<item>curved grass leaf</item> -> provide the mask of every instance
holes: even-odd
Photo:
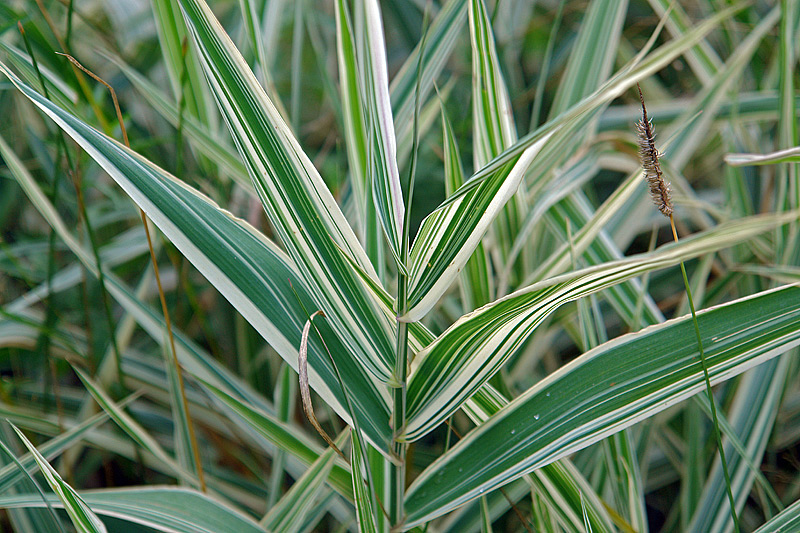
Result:
[[[362,103],[364,98],[361,78],[358,71],[358,59],[349,11],[344,0],[336,0],[335,15],[337,31],[337,51],[344,132],[349,166],[350,182],[355,195],[356,211],[361,230],[361,239],[365,246],[367,254],[376,270],[381,273],[384,263],[384,240],[381,234],[376,207],[371,194],[372,186],[368,179],[370,154],[368,146],[368,123]]]
[[[93,430],[108,419],[106,412],[100,412],[77,424],[66,424],[69,428],[39,446],[38,453],[47,460],[52,460],[66,449],[80,442],[87,432]],[[10,464],[0,468],[0,493],[6,493],[17,481],[21,479],[24,475],[15,464]],[[35,462],[35,456],[31,453],[18,458],[20,465],[29,470]],[[126,398],[121,404],[128,403]]]
[[[18,88],[81,145],[120,185],[167,236],[293,368],[297,370],[297,351],[306,317],[304,309],[314,305],[310,292],[305,287],[290,259],[271,242],[243,221],[235,218],[203,196],[128,149],[103,135],[45,99],[22,82],[0,62],[0,68]],[[385,450],[391,438],[388,422],[388,393],[341,344],[327,324],[321,324],[328,345],[337,356],[337,361],[346,383],[360,391],[354,402],[354,410],[364,416],[359,425],[380,450]],[[0,150],[20,183],[33,202],[72,250],[91,270],[96,268],[89,254],[85,253],[17,158],[0,137]],[[338,387],[329,388],[327,383],[336,383],[335,373],[320,342],[313,338],[308,349],[311,385],[346,421],[350,419]],[[152,312],[146,309],[107,273],[111,292],[139,313],[137,320],[150,320],[155,329],[150,332],[157,341],[161,340],[162,330],[158,320],[152,320]],[[221,376],[218,364],[201,362],[200,367],[215,366],[211,372],[215,377],[201,377],[215,380]],[[178,336],[179,349],[188,344]],[[219,384],[231,381],[223,377]]]
[[[377,533],[375,518],[372,506],[373,501],[367,484],[362,474],[362,470],[364,470],[363,459],[361,452],[361,445],[355,439],[358,437],[354,435],[354,440],[351,449],[351,461],[354,501],[356,509],[356,517],[360,533]]]
[[[800,529],[800,499],[779,514],[768,521],[753,533],[769,533],[785,531],[788,532]]]
[[[18,428],[12,424],[14,430],[33,456],[49,485],[55,493],[69,516],[73,524],[79,533],[106,533],[106,527],[95,514],[90,507],[61,477],[49,464]],[[36,499],[43,504],[41,499],[37,494]]]
[[[178,533],[263,533],[263,529],[253,520],[217,499],[191,489],[152,486],[145,488],[100,490],[82,492],[82,498],[98,515],[112,517],[135,524],[140,524],[161,532]],[[19,496],[0,496],[0,508],[42,507],[44,504],[38,496],[21,495]],[[50,498],[56,506],[55,498]]]
[[[400,69],[391,81],[390,88],[393,112],[398,140],[410,137],[412,126],[417,84],[419,85],[420,101],[424,102],[434,83],[449,57],[451,52],[460,36],[460,31],[467,17],[466,8],[467,0],[448,0],[433,19],[427,31],[425,47],[423,53],[419,83],[417,77],[420,49],[420,44],[411,52]]]
[[[459,278],[461,294],[462,309],[467,311],[475,309],[491,301],[494,293],[494,280],[490,273],[490,267],[489,258],[482,242],[479,242]],[[443,148],[445,192],[448,196],[464,183],[464,174],[457,142],[450,122],[443,108],[442,110]]]
[[[202,82],[202,72],[195,55],[183,49],[187,31],[180,14],[180,10],[176,0],[151,0],[157,35],[164,62],[175,99],[183,98],[186,109],[189,115],[194,117],[208,129],[213,124],[209,110],[211,100],[206,87]]]
[[[180,116],[179,106],[172,102],[168,98],[162,91],[146,78],[118,57],[110,56],[109,59],[117,65],[130,82],[154,109],[158,114],[170,123],[176,129],[181,121],[184,135],[197,151],[221,167],[239,185],[255,194],[253,184],[237,154],[221,139],[209,132],[207,127],[202,125],[196,118],[190,115]]]
[[[337,459],[337,451],[330,447],[308,468],[305,474],[298,479],[276,505],[270,509],[268,513],[260,523],[264,526],[267,531],[297,531],[303,523],[305,516],[315,501]],[[334,443],[339,448],[343,447],[350,435],[349,429],[346,429]]]
[[[193,474],[181,467],[163,448],[148,431],[123,410],[121,406],[112,400],[104,390],[100,387],[80,369],[72,367],[88,391],[94,399],[107,414],[141,449],[148,452],[167,466],[176,477],[191,484],[198,484],[198,480]]]
[[[364,101],[369,127],[369,151],[372,155],[369,168],[371,175],[372,195],[379,218],[392,252],[400,268],[404,268],[403,261],[400,257],[401,242],[405,209],[398,168],[395,131],[389,92],[388,72],[386,62],[386,54],[380,10],[377,0],[365,0],[365,14],[364,35],[362,39],[356,38],[356,42],[363,42],[365,47],[362,74]]]
[[[287,450],[307,464],[311,465],[322,455],[311,442],[299,440],[291,429],[288,424],[250,405],[207,383],[203,384],[222,402],[238,415],[249,425],[260,434],[281,448]],[[331,474],[332,483],[341,493],[351,497],[350,474],[343,465],[334,464]]]
[[[721,225],[707,232],[690,237],[677,244],[669,244],[650,254],[645,254],[567,274],[529,286],[463,317],[417,355],[408,386],[408,420],[404,440],[416,440],[441,423],[480,388],[482,384],[498,371],[506,361],[542,320],[563,303],[573,301],[649,271],[674,265],[681,261],[735,244],[794,219],[797,213],[752,217]]]
[[[785,388],[790,354],[771,360],[745,375],[737,385],[734,400],[726,415],[734,435],[741,436],[745,457],[739,451],[735,452],[730,442],[725,442],[727,462],[737,515],[741,514],[743,505],[751,493],[757,470],[753,469],[753,464],[762,458],[773,431],[781,397]],[[717,457],[707,479],[702,493],[698,499],[692,518],[687,530],[720,533],[727,531],[731,522],[730,506],[720,461]]]
[[[472,53],[472,97],[473,151],[474,169],[482,167],[517,140],[517,133],[507,87],[501,70],[492,26],[483,0],[471,0],[469,8],[469,22]],[[514,236],[518,233],[526,206],[524,189],[522,192],[516,191],[506,204],[502,206],[492,227],[492,233],[499,257],[504,263],[513,245]]]
[[[410,322],[419,320],[428,312],[444,293],[472,255],[490,225],[509,199],[516,193],[528,167],[552,134],[547,134],[525,150],[519,158],[512,161],[483,183],[444,208],[435,211],[424,220],[411,249],[409,312],[398,319]]]
[[[686,316],[611,341],[586,353],[530,389],[482,426],[472,432],[425,470],[409,488],[406,498],[407,528],[423,523],[515,478],[585,447],[663,410],[704,389],[703,373],[695,344],[684,341],[692,336],[693,324]],[[723,381],[800,344],[800,287],[788,286],[760,293],[697,314],[706,348],[706,358],[712,383]],[[481,465],[479,469],[458,470],[465,464]]]
[[[552,118],[563,112],[596,89],[608,76],[612,69],[628,5],[628,0],[594,0],[588,7],[575,43],[571,51],[564,74],[560,81],[550,113]]]
[[[724,9],[686,33],[626,66],[601,87],[565,112],[515,143],[489,162],[424,220],[411,250],[409,312],[400,319],[412,322],[424,316],[445,292],[468,259],[491,222],[516,189],[512,187],[516,172],[523,173],[538,151],[547,145],[550,152],[557,152],[550,143],[569,143],[572,135],[603,106],[623,93],[630,86],[668,64],[676,57],[695,44],[722,21],[741,7]]]
[[[515,161],[527,148],[541,139],[543,135],[560,127],[564,127],[572,121],[581,119],[608,102],[620,96],[629,88],[642,79],[657,72],[699,41],[724,20],[730,17],[744,6],[740,5],[724,9],[678,37],[654,50],[643,57],[637,57],[630,63],[624,67],[598,89],[557,117],[549,121],[536,130],[521,138],[473,175],[458,191],[446,199],[437,209],[441,210],[478,186],[484,181],[489,179],[498,171],[511,161]]]
[[[614,531],[613,524],[606,507],[598,494],[571,461],[567,459],[560,459],[539,469],[524,477],[533,492],[542,492],[542,504],[551,515],[557,516],[567,530],[580,530],[584,524],[584,514],[587,518],[593,531]],[[461,408],[478,425],[483,424],[498,412],[508,405],[509,401],[488,383]]]
[[[251,390],[179,331],[174,331],[178,356],[182,367],[202,381],[225,390],[225,394],[234,396],[238,402],[245,403],[268,417],[272,416],[272,409],[260,396]],[[67,230],[64,223],[44,197],[42,191],[37,188],[14,155],[3,151],[4,143],[0,136],[0,151],[14,174],[40,212],[74,253],[90,271],[97,269],[90,254],[81,248],[76,239]],[[109,292],[156,342],[164,343],[163,318],[143,303],[133,294],[111,272],[106,272]],[[259,438],[276,443],[304,463],[309,464],[322,453],[322,449],[313,445],[303,432],[286,424],[277,432],[267,435],[252,431]],[[32,413],[25,421],[26,427],[50,434],[58,433],[58,426],[49,422],[43,428],[41,416]],[[331,483],[345,494],[349,493],[349,473],[337,465],[333,469],[332,480],[344,479],[344,481]],[[15,414],[6,411],[4,415],[20,420]],[[374,429],[368,426],[367,436],[374,433]],[[13,341],[14,337],[3,336],[3,340]],[[148,365],[145,361],[139,360],[137,366]],[[154,379],[143,379],[145,383],[152,384]],[[65,348],[69,353],[76,352],[75,348]],[[3,327],[2,333],[14,333]],[[127,358],[124,362],[130,364],[135,362]],[[377,427],[387,427],[387,421]],[[367,408],[375,408],[373,404],[367,404]],[[0,322],[0,326],[6,326],[5,322]],[[253,426],[244,425],[246,430]],[[288,291],[284,296],[289,298]]]
[[[749,154],[743,153],[727,154],[724,159],[727,164],[733,166],[748,166],[765,165],[789,162],[800,162],[800,146],[765,154]]]

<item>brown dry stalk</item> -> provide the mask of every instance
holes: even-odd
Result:
[[[195,467],[201,491],[206,492],[206,486],[204,472],[199,452],[199,447],[194,428],[185,391],[182,368],[178,360],[170,317],[167,305],[156,258],[148,219],[143,209],[139,208],[141,219],[144,227],[158,291],[168,337],[180,395],[187,421],[187,428],[193,451]],[[111,95],[117,119],[119,123],[125,147],[131,148],[117,97],[114,88],[104,80],[82,65],[79,61],[69,54],[56,52],[56,54],[66,57],[73,65],[107,88]]]
[[[647,113],[641,89],[637,82],[637,86],[642,107],[643,117],[635,126],[638,136],[639,154],[646,180],[650,189],[651,197],[657,208],[667,217],[671,217],[673,210],[670,187],[663,177],[659,161],[659,154],[655,146],[655,133],[653,124]]]

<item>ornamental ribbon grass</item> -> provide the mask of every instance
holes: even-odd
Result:
[[[800,448],[796,354],[800,343],[800,224],[795,33],[800,21],[799,0],[726,6],[705,0],[690,10],[668,0],[586,0],[582,3],[466,0],[421,3],[371,0],[158,0],[128,4],[9,0],[0,9],[0,337],[1,409],[8,422],[0,430],[0,529],[9,531],[128,530],[235,532],[264,531],[600,531],[771,531],[798,522],[797,468],[787,460]],[[687,229],[679,241],[676,214]],[[654,122],[667,142],[656,144]]]

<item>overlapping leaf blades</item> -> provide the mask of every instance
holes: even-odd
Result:
[[[682,260],[726,247],[793,220],[797,213],[749,218],[720,226],[704,234],[697,235],[676,245],[668,245],[656,252],[563,275],[520,290],[461,318],[433,342],[418,354],[408,391],[408,423],[404,439],[417,440],[444,420],[479,389],[504,363],[542,320],[559,306],[652,270],[678,264]]]
[[[184,15],[202,61],[203,67],[215,97],[273,226],[307,286],[315,288],[312,294],[316,308],[321,309],[332,323],[348,352],[380,380],[390,381],[393,363],[393,330],[390,318],[380,311],[342,253],[349,254],[372,278],[377,275],[326,185],[235,47],[206,4],[200,0],[180,0]]]
[[[724,19],[736,11],[732,8],[720,12],[676,39],[658,48],[645,57],[638,57],[597,90],[554,119],[509,147],[479,170],[438,208],[423,221],[411,250],[409,312],[400,319],[410,321],[418,320],[426,314],[446,291],[473,252],[486,230],[516,189],[525,171],[534,160],[538,152],[551,143],[569,143],[571,135],[594,115],[595,111],[621,94],[636,81],[663,67],[684,51],[695,44]]]
[[[306,318],[302,306],[312,306],[314,302],[289,258],[253,228],[222,210],[209,200],[149,162],[108,138],[45,99],[22,82],[0,62],[0,68],[19,89],[87,150],[145,211],[158,227],[193,261],[195,265],[231,302],[289,363],[296,368],[300,335]],[[354,401],[356,412],[371,413],[365,417],[361,427],[374,442],[388,442],[388,395],[379,383],[339,345],[339,340],[322,321],[320,328],[327,333],[326,344],[339,354],[339,368],[350,386],[358,387],[362,392]],[[343,417],[349,418],[340,389],[332,384],[336,383],[335,373],[319,339],[312,339],[309,351],[312,384]],[[364,402],[366,390],[372,390],[375,396]]]
[[[407,527],[418,525],[514,478],[584,447],[695,394],[705,387],[696,346],[683,340],[692,335],[693,323],[684,317],[613,340],[587,353],[550,376],[519,397],[486,423],[471,433],[429,467],[411,486],[406,499]],[[724,380],[800,344],[800,287],[789,286],[755,295],[698,314],[712,382]],[[466,464],[480,465],[477,469],[463,470]]]

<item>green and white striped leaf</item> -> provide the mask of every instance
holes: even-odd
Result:
[[[266,210],[269,220],[301,275],[316,305],[333,324],[346,350],[361,364],[380,380],[389,381],[394,357],[394,322],[377,307],[342,254],[342,250],[351,257],[372,277],[376,277],[375,271],[325,183],[260,85],[237,49],[203,0],[180,0],[186,21],[201,58],[208,82]]]
[[[475,168],[481,168],[517,140],[516,129],[513,120],[512,110],[507,88],[501,72],[491,24],[483,0],[471,0],[469,8],[469,20],[472,50],[472,78],[473,151]]]
[[[358,523],[359,531],[365,533],[376,533],[377,531],[372,505],[373,501],[363,475],[364,465],[364,459],[361,453],[361,445],[357,442],[355,434],[351,450],[351,464],[354,501],[356,509],[356,518]]]
[[[467,0],[448,0],[433,20],[427,30],[419,80],[417,74],[419,64],[420,44],[416,46],[392,80],[390,87],[393,113],[398,142],[411,137],[417,85],[419,85],[420,101],[424,102],[434,85],[436,79],[443,68],[460,36],[461,30],[467,18],[466,6]]]
[[[627,65],[599,89],[550,122],[513,144],[481,169],[435,211],[424,220],[413,245],[411,254],[409,312],[400,319],[413,322],[425,315],[448,288],[469,257],[491,222],[516,189],[526,168],[551,137],[561,143],[569,142],[570,134],[592,117],[599,108],[619,96],[634,83],[660,69],[701,39],[720,22],[734,13],[736,9],[731,8],[722,11],[685,34]]]
[[[362,82],[366,118],[369,124],[368,135],[369,143],[368,150],[371,154],[369,169],[371,176],[372,195],[379,218],[392,252],[400,268],[404,268],[403,261],[400,257],[401,242],[405,212],[405,208],[398,167],[395,131],[389,92],[388,71],[386,61],[386,54],[380,10],[377,0],[364,0],[364,32],[363,39],[356,38],[356,42],[364,42]]]
[[[305,516],[316,500],[327,479],[329,474],[335,463],[338,456],[334,449],[329,447],[308,469],[304,475],[294,483],[292,487],[268,513],[260,523],[267,531],[297,531],[303,523]],[[335,441],[336,446],[341,449],[347,441],[351,433],[347,428]]]
[[[161,446],[149,433],[145,428],[138,423],[115,402],[87,375],[80,368],[73,367],[73,369],[94,399],[113,421],[142,449],[148,452],[170,468],[176,477],[193,485],[198,483],[196,476],[181,467]]]
[[[288,424],[264,412],[237,399],[223,391],[209,384],[204,382],[204,386],[235,413],[260,434],[281,448],[290,452],[308,465],[314,464],[325,452],[318,452],[319,447],[307,440],[299,440]],[[350,482],[350,472],[342,465],[334,463],[330,472],[331,485],[337,488],[341,493],[349,496],[352,489]]]
[[[131,83],[161,117],[168,121],[172,126],[177,128],[182,118],[182,126],[185,137],[192,145],[196,151],[209,159],[226,171],[235,182],[249,191],[255,192],[253,185],[237,153],[222,140],[214,135],[193,116],[184,114],[181,118],[178,105],[170,101],[163,92],[145,77],[119,58],[113,56],[109,59],[116,64]]]
[[[471,190],[443,209],[436,210],[424,220],[416,237],[411,252],[409,310],[400,320],[411,322],[421,319],[433,306],[445,292],[471,256],[491,224],[510,198],[515,194],[529,165],[552,134],[548,133],[524,151],[519,158],[509,163],[478,187]]]
[[[146,160],[105,136],[43,98],[0,63],[0,68],[18,88],[82,146],[120,185],[166,235],[295,370],[302,329],[307,317],[303,309],[313,307],[314,301],[289,258],[270,241],[245,222],[235,218],[205,197]],[[388,392],[345,348],[326,322],[320,324],[328,345],[337,355],[337,363],[347,385],[358,389],[361,393],[354,397],[354,409],[365,416],[359,423],[366,436],[384,451],[391,439],[389,424]],[[29,197],[72,250],[92,271],[96,268],[90,253],[83,250],[15,155],[0,137],[0,151]],[[350,418],[339,388],[327,386],[338,382],[321,343],[314,338],[309,344],[310,385],[346,420]],[[111,292],[142,315],[138,320],[148,319],[147,311],[106,273]],[[159,343],[162,339],[163,326],[154,320],[155,329],[150,332]],[[218,367],[211,373],[221,376]]]
[[[785,531],[786,532],[795,531],[800,529],[800,500],[798,500],[760,527],[753,533],[772,533]]]
[[[183,98],[187,114],[195,118],[209,130],[214,123],[209,108],[213,105],[206,85],[202,83],[202,72],[196,56],[188,50],[184,55],[183,47],[187,31],[181,16],[179,7],[176,0],[151,0],[157,36],[175,100]]]
[[[750,166],[765,165],[789,162],[800,162],[800,146],[765,154],[753,154],[739,153],[726,155],[724,159],[727,164],[733,166]]]
[[[220,500],[194,490],[182,488],[150,486],[146,488],[116,489],[83,492],[82,497],[95,513],[146,526],[160,532],[171,533],[263,533],[263,529],[253,520]],[[44,504],[39,496],[27,495],[18,496],[0,496],[0,508],[9,508],[40,507]],[[53,503],[58,503],[52,498]]]
[[[474,169],[481,168],[517,140],[517,135],[512,108],[507,89],[500,67],[492,26],[483,0],[471,0],[469,8],[469,22],[472,53],[472,96],[473,152]],[[497,214],[497,218],[492,227],[492,233],[499,257],[504,263],[513,244],[514,236],[518,233],[526,206],[524,190],[519,193],[515,193]]]
[[[422,473],[409,488],[406,498],[407,528],[423,523],[524,474],[585,447],[663,410],[705,389],[705,385],[696,345],[683,341],[693,334],[694,325],[689,317],[682,317],[605,343],[558,370],[524,393],[486,423],[469,434]],[[787,286],[754,295],[698,313],[699,326],[706,346],[706,358],[712,383],[723,381],[800,344],[800,287]],[[465,464],[482,464],[481,470],[458,471]]]
[[[542,467],[524,477],[532,490],[543,494],[542,506],[548,509],[549,514],[557,516],[567,530],[580,530],[584,524],[584,513],[594,531],[613,531],[613,523],[602,500],[595,490],[570,460],[565,458]],[[508,405],[509,401],[498,391],[486,383],[461,409],[478,425],[485,423],[494,415]]]
[[[735,435],[742,437],[746,458],[724,439],[732,493],[737,506],[736,513],[740,516],[742,507],[752,491],[756,473],[751,466],[762,458],[773,430],[782,394],[787,384],[789,358],[793,354],[787,354],[782,357],[771,360],[745,375],[737,385],[734,401],[726,415]],[[730,515],[730,505],[727,495],[725,482],[719,458],[716,458],[701,495],[697,502],[693,516],[687,530],[720,533],[727,531],[731,522]]]
[[[33,456],[48,483],[64,507],[76,529],[81,533],[106,533],[106,527],[87,504],[61,477],[49,464],[17,427],[12,425],[14,430]],[[44,503],[37,494],[38,501]]]
[[[365,246],[367,254],[378,273],[382,270],[385,261],[384,254],[384,240],[380,230],[376,205],[372,197],[372,185],[368,179],[370,160],[368,121],[363,104],[364,96],[361,77],[358,71],[358,60],[355,39],[347,6],[344,0],[337,0],[335,10],[337,30],[337,51],[344,131],[349,167],[350,181],[355,197],[357,219],[361,230],[361,239]]]
[[[182,367],[203,382],[225,390],[225,394],[236,398],[238,402],[251,406],[267,417],[273,416],[270,406],[259,396],[179,331],[174,330],[177,352]],[[40,212],[62,239],[90,271],[97,270],[91,254],[81,248],[75,237],[70,234],[65,225],[44,196],[41,190],[37,188],[14,154],[5,151],[5,144],[0,136],[0,152],[24,189]],[[145,305],[117,279],[113,273],[106,271],[107,287],[110,293],[121,305],[163,349],[167,349],[163,328],[163,317]],[[306,464],[313,462],[325,450],[313,444],[303,432],[294,427],[286,425],[281,428],[280,439],[262,433],[259,428],[252,430],[259,437],[277,444]],[[336,465],[331,478],[341,480],[331,484],[347,494],[350,489],[349,474]],[[285,301],[292,297],[288,285],[280,297]],[[58,428],[50,423],[48,433],[54,433]],[[280,263],[272,265],[275,271],[281,273]],[[266,266],[270,265],[269,256],[261,258]],[[41,425],[41,419],[32,415],[31,420]],[[366,425],[368,435],[374,432],[374,428]],[[213,212],[207,214],[206,220],[213,221]],[[371,403],[365,404],[368,410],[376,406]],[[388,421],[377,427],[382,429],[388,426]],[[302,299],[301,287],[295,287]],[[358,406],[359,397],[355,397],[353,403]],[[251,429],[253,425],[245,425],[244,429]],[[280,310],[280,306],[276,305],[271,309]],[[223,220],[234,220],[225,215]],[[339,360],[340,369],[345,368]],[[280,320],[274,323],[281,325]],[[312,373],[312,381],[316,374]],[[332,377],[334,372],[329,369]]]
[[[550,119],[563,112],[592,92],[607,79],[612,70],[625,17],[627,12],[628,0],[593,0],[589,5],[569,57],[564,74],[560,81],[550,113]]]
[[[459,279],[461,294],[462,310],[471,311],[491,301],[494,293],[494,283],[490,271],[489,259],[482,242],[478,242],[473,255],[469,258]],[[442,111],[443,147],[445,192],[449,196],[464,183],[464,176],[461,158],[452,126],[443,108]]]
[[[422,437],[446,419],[495,374],[541,321],[562,304],[594,293],[650,271],[675,265],[684,260],[742,242],[758,234],[793,220],[797,213],[746,218],[718,226],[713,229],[686,239],[677,244],[666,245],[653,252],[563,275],[529,286],[463,317],[417,355],[408,384],[408,418],[406,431],[402,438],[412,441]]]
[[[68,429],[40,445],[38,449],[39,455],[48,460],[52,460],[59,454],[68,448],[80,442],[88,432],[94,429],[108,419],[106,412],[100,412],[78,424],[74,424]],[[0,469],[0,493],[4,493],[17,482],[24,477],[24,473],[20,471],[16,464],[8,464]],[[30,469],[36,462],[35,454],[31,453],[18,458],[19,463],[26,469]],[[8,412],[2,414],[8,417]],[[122,404],[128,403],[125,399]]]
[[[587,507],[590,522],[597,531],[612,531],[611,520],[592,488],[576,468],[567,461],[559,461],[544,467],[536,472],[533,481],[536,485],[547,492],[548,496],[543,505],[549,505],[551,509],[568,528],[577,528],[583,525],[582,505]],[[465,413],[477,424],[481,424],[509,402],[489,385],[485,384],[469,401],[461,406]],[[409,324],[409,340],[416,350],[431,344],[436,338],[422,323],[417,322]],[[387,306],[391,306],[391,297],[379,288],[375,287],[376,296],[382,299]]]
[[[60,106],[68,109],[73,107],[74,103],[79,97],[74,90],[60,78],[44,65],[37,63],[39,72],[44,80],[49,96]],[[30,56],[18,49],[5,42],[0,42],[0,50],[5,50],[9,63],[13,65],[26,82],[40,89],[40,80],[31,62]]]
[[[720,67],[722,62],[718,55],[708,41],[704,39],[686,53],[685,57],[690,67],[703,86],[707,85],[713,75]],[[664,0],[648,0],[648,2],[659,17],[666,17],[666,29],[673,35],[680,35],[689,29],[691,25],[690,18],[680,4]]]
[[[724,20],[731,16],[743,6],[735,6],[722,10],[683,34],[645,55],[649,48],[645,48],[637,57],[619,71],[598,89],[557,117],[536,130],[523,137],[474,174],[466,184],[443,202],[437,209],[441,210],[492,177],[496,172],[511,161],[515,161],[528,147],[539,141],[546,132],[551,132],[560,127],[565,127],[570,121],[579,119],[620,96],[633,85],[642,79],[657,72],[699,41]]]

